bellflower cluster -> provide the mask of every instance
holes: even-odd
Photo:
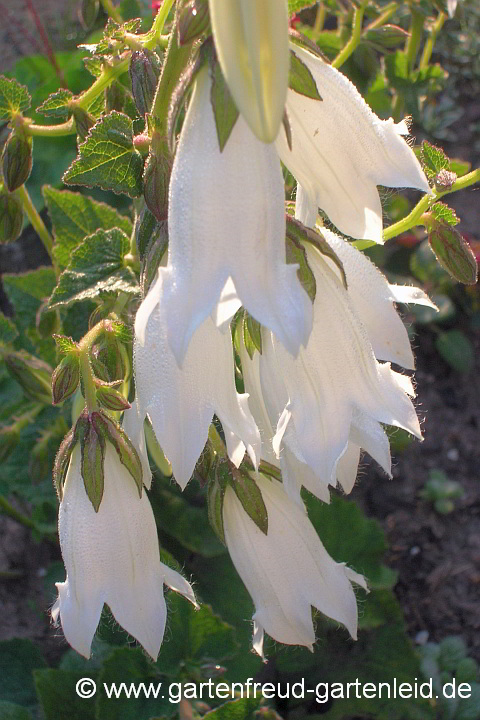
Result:
[[[367,589],[365,578],[328,555],[307,515],[301,493],[302,486],[327,503],[331,486],[339,485],[348,494],[355,483],[361,451],[367,451],[389,475],[392,463],[385,425],[394,425],[421,439],[411,379],[390,365],[413,370],[414,362],[407,333],[394,303],[433,304],[420,289],[390,284],[365,255],[340,235],[316,224],[319,208],[342,235],[382,243],[382,209],[377,186],[414,188],[429,193],[428,181],[406,139],[407,124],[380,119],[371,111],[351,81],[311,51],[289,42],[286,0],[208,0],[216,56],[198,70],[173,161],[168,194],[168,253],[140,306],[135,321],[134,363],[136,400],[123,421],[149,488],[151,477],[143,426],[147,416],[179,486],[184,489],[204,448],[214,416],[221,422],[226,450],[219,462],[232,472],[221,485],[220,534],[255,604],[253,647],[262,657],[264,631],[281,643],[314,646],[313,606],[357,637],[357,611],[353,583]],[[166,615],[163,587],[164,583],[195,603],[192,588],[182,576],[161,563],[153,513],[145,493],[139,495],[126,469],[107,442],[104,495],[96,513],[81,481],[81,454],[77,446],[71,454],[60,510],[60,537],[67,573],[52,615],[60,617],[67,640],[87,657],[104,602],[108,604],[116,620],[156,658],[162,640]],[[297,246],[314,286],[313,294],[287,252],[288,232],[282,162],[297,180],[295,223],[303,239]],[[222,145],[212,95],[213,63],[218,63],[237,115]],[[242,306],[258,328],[257,349],[252,352],[242,336],[236,343],[245,392],[237,392],[233,330]],[[260,523],[237,492],[235,483],[240,475],[253,486],[266,515]],[[300,63],[310,84],[309,92],[288,85],[290,62]],[[265,475],[265,461],[278,468],[282,481]]]
[[[137,399],[141,418],[147,414],[179,484],[185,488],[203,447],[214,412],[222,423],[229,457],[238,468],[246,450],[255,469],[261,458],[281,468],[284,484],[251,472],[269,515],[266,534],[253,521],[230,485],[225,490],[223,505],[224,538],[234,563],[254,601],[254,648],[262,655],[264,630],[278,641],[311,647],[316,639],[311,618],[312,605],[356,635],[357,615],[352,582],[367,588],[363,577],[328,557],[306,514],[300,493],[302,485],[328,503],[330,485],[339,484],[349,493],[355,481],[362,447],[390,474],[390,448],[383,424],[394,425],[422,437],[412,400],[413,388],[410,378],[392,369],[390,362],[412,369],[413,359],[406,331],[395,309],[394,302],[432,303],[418,288],[392,286],[364,255],[336,234],[323,228],[321,233],[345,270],[346,288],[337,265],[313,247],[306,247],[306,260],[316,281],[314,304],[298,279],[298,265],[287,263],[282,161],[298,181],[296,216],[307,227],[315,227],[319,207],[342,233],[382,243],[382,210],[377,185],[415,188],[428,192],[428,183],[415,156],[403,136],[409,132],[405,123],[379,120],[346,77],[309,51],[288,43],[286,3],[209,0],[217,58],[240,114],[224,148],[220,148],[211,96],[211,76],[206,67],[198,74],[177,148],[170,181],[168,216],[169,237],[168,258],[137,314],[135,356]],[[261,351],[250,355],[241,341],[239,349],[246,395],[236,393],[230,320],[241,305],[261,326]],[[288,58],[291,51],[309,71],[322,100],[288,89]],[[286,116],[292,133],[289,140],[281,123]]]

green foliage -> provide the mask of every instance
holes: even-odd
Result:
[[[0,78],[0,120],[4,121],[13,118],[17,113],[25,111],[30,107],[31,99],[27,88],[23,85],[13,79],[9,79],[2,75]]]
[[[455,370],[461,373],[468,373],[474,368],[475,360],[475,352],[472,343],[460,329],[452,329],[438,335],[435,342],[436,349],[446,362]]]
[[[73,93],[68,90],[62,89],[50,95],[37,109],[37,111],[48,117],[57,117],[66,120],[71,113],[69,106],[70,101],[73,99]]]
[[[0,701],[0,717],[4,720],[32,720],[32,715],[28,709],[19,705],[5,701]]]
[[[5,344],[5,345],[10,343],[18,336],[18,332],[16,328],[14,323],[2,313],[0,311],[0,343]]]
[[[234,127],[238,118],[239,112],[234,102],[220,68],[219,62],[215,62],[213,70],[213,74],[211,90],[211,102],[215,120],[219,145],[222,152]]]
[[[107,204],[96,201],[85,195],[66,190],[58,190],[50,186],[43,186],[43,194],[52,221],[55,238],[54,254],[56,259],[61,266],[67,267],[71,254],[86,237],[91,235],[100,229],[107,230],[118,228],[130,237],[132,230],[131,221]]]
[[[130,247],[129,239],[122,230],[115,228],[111,230],[99,230],[94,234],[88,237],[73,251],[67,268],[61,275],[58,283],[53,292],[49,302],[51,308],[82,300],[95,298],[101,293],[125,292],[131,294],[139,294],[139,288],[134,272],[125,263],[125,256],[129,253]]]
[[[451,512],[455,509],[454,500],[463,496],[463,490],[461,486],[458,482],[449,480],[445,473],[440,470],[430,470],[430,478],[425,485],[425,487],[421,492],[421,496],[425,499],[433,503],[435,510],[441,514],[447,514]]]
[[[311,0],[288,0],[288,9],[289,15],[291,15],[298,12],[304,8],[309,7],[316,4]]]
[[[91,673],[87,671],[79,673],[47,668],[36,670],[34,674],[36,691],[46,720],[95,720],[95,699],[80,698],[75,691],[76,682],[83,677],[92,677]]]
[[[314,79],[311,72],[305,63],[292,51],[290,51],[290,62],[289,83],[289,87],[298,93],[315,100],[321,101],[321,97]]]
[[[0,697],[5,701],[14,702],[23,706],[29,706],[34,704],[36,700],[35,690],[33,682],[32,670],[45,667],[45,662],[39,650],[29,639],[14,639],[0,642]]]
[[[427,177],[432,178],[436,176],[441,170],[448,170],[450,166],[449,159],[441,148],[437,147],[426,141],[425,140],[422,144],[421,158],[423,167]]]
[[[133,127],[132,120],[126,115],[113,111],[98,122],[91,130],[87,138],[79,147],[79,155],[64,175],[64,182],[75,185],[83,185],[90,187],[97,185],[103,189],[126,194],[132,197],[139,197],[142,192],[142,183],[143,161],[141,155],[135,149],[133,145]]]

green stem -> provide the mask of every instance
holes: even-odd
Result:
[[[105,329],[105,321],[102,320],[87,333],[78,344],[80,369],[83,383],[84,398],[89,412],[97,410],[98,406],[96,395],[96,388],[90,360],[91,349],[94,343]]]
[[[405,48],[405,51],[407,58],[408,69],[410,73],[413,69],[422,37],[424,24],[424,16],[412,7],[411,9],[412,15],[409,38],[407,40]]]
[[[414,208],[406,217],[386,228],[383,234],[384,241],[389,240],[419,225],[423,225],[422,217],[431,205],[446,195],[466,188],[480,181],[480,167],[460,178],[454,183],[450,189],[444,191],[438,192],[434,190],[434,197],[428,195],[424,195]]]
[[[35,524],[31,518],[27,516],[15,509],[7,499],[2,495],[0,495],[0,512],[5,515],[17,521],[17,522],[30,529],[35,529]]]
[[[143,45],[148,49],[154,49],[155,45],[161,39],[161,35],[169,13],[175,0],[164,0],[154,20],[151,30],[144,35]]]
[[[419,66],[420,70],[427,67],[430,61],[435,43],[438,35],[442,28],[447,18],[446,13],[440,12],[436,20],[431,27],[430,34],[425,44]]]
[[[22,201],[24,211],[41,240],[51,260],[54,267],[56,266],[55,259],[53,255],[53,246],[54,242],[43,221],[36,209],[29,195],[25,185],[23,185],[14,192]]]
[[[369,0],[363,0],[359,7],[355,10],[353,22],[352,34],[349,41],[332,62],[332,67],[337,69],[341,67],[352,54],[359,44],[361,37],[363,17],[368,1]]]
[[[116,22],[116,23],[121,24],[123,23],[123,19],[119,11],[113,4],[111,0],[101,0],[102,6],[106,14]]]
[[[316,37],[322,32],[324,25],[326,17],[326,9],[324,3],[320,1],[317,11],[313,28],[315,36]]]
[[[60,137],[73,134],[77,131],[73,117],[66,122],[56,125],[38,125],[31,123],[25,122],[24,126],[28,134],[32,136]]]
[[[396,0],[385,6],[381,14],[365,28],[366,31],[378,28],[383,26],[394,15],[396,11],[398,6]]]
[[[88,110],[92,103],[100,94],[105,89],[117,78],[128,70],[130,62],[130,55],[128,57],[116,62],[113,66],[109,65],[105,67],[100,75],[90,87],[79,96],[75,103],[76,106]]]
[[[169,43],[154,99],[152,109],[152,114],[157,121],[156,130],[161,137],[166,137],[168,130],[168,112],[170,101],[179,79],[184,70],[190,55],[191,49],[191,44],[179,46],[175,25],[170,35]]]

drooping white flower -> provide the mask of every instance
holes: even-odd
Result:
[[[230,457],[236,465],[240,464],[246,449],[256,467],[260,453],[260,436],[254,420],[248,407],[247,396],[238,394],[235,389],[233,348],[229,329],[224,333],[216,327],[210,317],[203,321],[191,341],[181,370],[178,366],[168,342],[166,309],[162,299],[162,288],[165,278],[160,268],[158,277],[138,311],[135,325],[136,339],[134,352],[137,399],[141,416],[149,415],[155,434],[162,449],[172,466],[174,477],[182,488],[186,486],[207,439],[209,427],[215,412],[222,423]]]
[[[131,635],[137,639],[152,658],[156,659],[163,637],[166,619],[166,606],[163,593],[163,584],[167,585],[196,604],[192,587],[180,574],[160,562],[156,523],[145,491],[139,499],[136,486],[128,471],[121,463],[113,446],[107,443],[104,470],[104,495],[97,513],[86,493],[80,469],[81,455],[79,444],[74,448],[66,478],[59,514],[59,537],[67,575],[66,582],[57,583],[58,598],[52,610],[53,620],[60,619],[66,639],[75,650],[86,657],[90,656],[92,640],[99,622],[104,603],[108,605],[117,622]]]
[[[311,649],[315,640],[311,609],[315,607],[330,618],[345,625],[352,637],[356,639],[357,625],[357,607],[351,581],[366,587],[364,578],[343,565],[335,562],[327,553],[308,518],[305,510],[289,499],[279,482],[268,480],[260,474],[255,479],[264,499],[268,515],[268,534],[264,534],[246,513],[232,488],[228,487],[225,493],[223,516],[226,543],[233,562],[255,604],[253,647],[263,657],[263,639],[264,631],[281,643],[303,645]]]
[[[278,423],[273,447],[279,453],[282,441],[294,451],[299,448],[299,458],[307,463],[326,483],[335,482],[335,472],[337,461],[346,450],[355,410],[360,418],[366,416],[372,421],[401,427],[421,438],[419,423],[412,403],[408,396],[414,394],[410,379],[392,370],[389,364],[380,364],[376,360],[366,332],[339,277],[316,250],[307,247],[308,260],[315,276],[317,287],[314,309],[314,324],[307,348],[300,351],[296,359],[290,356],[272,333],[266,333],[262,357],[267,373],[269,364],[274,363],[279,369],[290,399]]]
[[[220,151],[210,97],[211,80],[205,68],[197,79],[180,138],[171,176],[169,202],[169,251],[167,267],[160,271],[164,276],[162,295],[168,326],[168,340],[177,360],[181,365],[193,333],[216,306],[228,279],[232,279],[238,296],[246,309],[260,322],[274,331],[291,353],[296,354],[301,344],[306,344],[311,327],[312,311],[311,304],[296,275],[297,266],[286,264],[285,243],[284,187],[280,162],[274,146],[262,143],[253,135],[243,118],[239,116],[224,149]]]
[[[382,210],[377,185],[392,187],[413,187],[429,193],[428,182],[414,153],[402,136],[408,132],[405,122],[394,124],[393,120],[381,120],[373,113],[355,87],[343,74],[306,50],[292,44],[291,48],[310,70],[323,101],[314,100],[289,89],[287,97],[287,111],[292,131],[292,150],[288,146],[285,135],[281,130],[276,141],[276,146],[282,160],[304,189],[302,204],[306,224],[314,226],[319,206],[325,212],[332,223],[344,234],[357,238],[366,238],[382,244]]]
[[[268,143],[275,141],[282,120],[287,93],[289,66],[288,20],[287,4],[284,0],[209,0],[210,14],[215,45],[222,71],[237,106],[253,132],[262,141]]]

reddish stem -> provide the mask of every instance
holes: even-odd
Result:
[[[33,3],[33,0],[25,0],[27,6],[32,16],[43,43],[47,55],[60,81],[61,87],[67,88],[67,86],[63,73],[56,60],[53,49],[41,19],[38,14]]]

